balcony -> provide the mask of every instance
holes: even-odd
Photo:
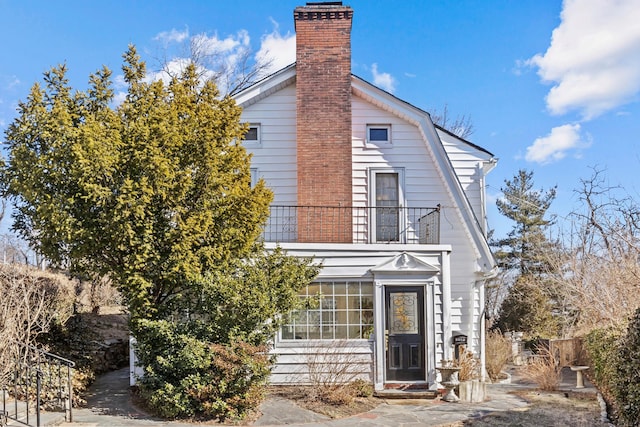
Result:
[[[440,204],[436,207],[417,208],[397,207],[336,207],[314,206],[270,206],[270,216],[265,226],[263,235],[264,241],[282,243],[290,242],[303,243],[400,244],[440,244]]]

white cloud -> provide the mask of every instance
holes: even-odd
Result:
[[[578,124],[568,124],[553,128],[547,136],[538,138],[527,149],[525,159],[530,162],[544,164],[559,160],[565,157],[569,151],[587,147],[590,143],[580,135],[581,126]]]
[[[112,105],[114,106],[118,106],[122,104],[126,99],[128,92],[124,91],[118,91],[114,93],[114,96],[112,101]]]
[[[277,71],[295,62],[296,60],[296,35],[288,33],[284,35],[280,35],[278,23],[273,20],[274,29],[271,33],[264,35],[261,39],[261,46],[255,56],[256,62],[265,66],[264,74],[267,75]]]
[[[217,34],[210,36],[204,33],[198,34],[191,38],[192,49],[196,49],[199,55],[211,56],[234,52],[235,49],[249,46],[250,42],[250,38],[246,30],[241,30],[235,35],[230,35],[223,39],[218,38]]]
[[[578,111],[588,120],[630,101],[640,92],[640,10],[638,0],[564,0],[560,24],[553,32],[551,42],[545,54],[534,55],[527,63],[538,68],[538,73],[542,80],[554,84],[546,98],[548,110],[554,114],[564,114],[570,111]]]
[[[114,87],[117,89],[122,89],[127,88],[127,84],[122,73],[118,75],[117,74],[113,80]]]
[[[377,86],[388,92],[393,93],[395,89],[396,80],[389,73],[383,72],[378,72],[378,67],[377,63],[373,63],[371,67],[373,78],[373,83]]]
[[[166,50],[165,55],[168,59],[161,65],[161,71],[149,72],[147,76],[147,81],[162,80],[167,84],[172,76],[180,75],[189,63],[195,62],[198,68],[197,73],[204,80],[211,79],[215,80],[222,92],[226,93],[234,83],[240,68],[244,66],[244,62],[249,55],[251,48],[250,44],[251,40],[248,31],[240,30],[235,34],[220,38],[216,32],[211,35],[205,33],[201,33],[191,36],[187,32],[179,33],[172,29],[172,32],[160,33],[155,39],[164,42],[168,41],[183,42],[182,46],[172,46],[171,48],[165,43]]]
[[[189,33],[188,29],[181,31],[174,29],[158,33],[153,39],[154,40],[162,42],[165,46],[171,43],[180,43],[184,41],[189,37]]]
[[[13,75],[11,76],[3,76],[1,80],[2,82],[2,86],[4,90],[11,90],[15,88],[21,84],[21,82],[17,76]]]

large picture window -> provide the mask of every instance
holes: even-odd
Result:
[[[368,339],[370,334],[373,330],[373,284],[369,282],[324,282],[312,284],[306,287],[300,297],[309,301],[309,309],[295,311],[289,314],[286,324],[282,327],[281,338],[285,340],[322,340],[345,339]]]

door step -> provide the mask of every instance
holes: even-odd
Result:
[[[439,395],[438,391],[426,389],[426,384],[413,384],[409,385],[405,384],[400,385],[398,384],[386,384],[384,390],[375,391],[373,396],[389,399],[436,399]]]

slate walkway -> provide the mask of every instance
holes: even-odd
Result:
[[[527,402],[512,393],[519,389],[530,389],[532,385],[517,379],[510,384],[488,384],[489,399],[485,402],[472,404],[444,402],[440,400],[381,400],[381,404],[371,411],[343,419],[333,420],[327,417],[299,407],[294,402],[281,398],[269,398],[261,406],[262,415],[253,425],[257,426],[324,427],[355,427],[384,426],[397,427],[449,425],[470,418],[478,418],[493,412],[511,410],[527,406]],[[65,423],[61,414],[48,413],[43,419],[43,425],[58,425],[68,427],[116,426],[128,427],[146,426],[193,427],[202,424],[194,423],[174,422],[157,419],[136,408],[131,401],[128,384],[128,368],[103,375],[92,385],[87,398],[88,409],[74,409],[74,423]],[[575,374],[565,368],[561,390],[570,390],[575,388]],[[584,392],[596,393],[594,387],[587,382]]]

